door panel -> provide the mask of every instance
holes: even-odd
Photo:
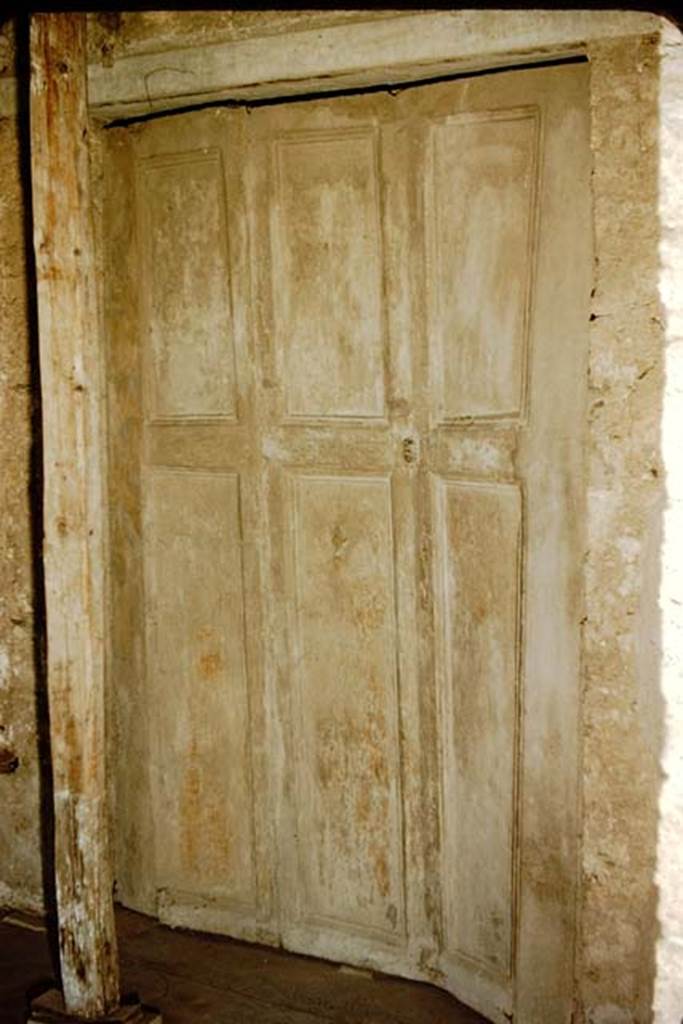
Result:
[[[157,884],[165,890],[187,890],[208,896],[218,893],[255,907],[253,802],[254,789],[250,758],[250,722],[247,672],[239,478],[234,474],[155,468],[147,478],[147,580],[149,656],[149,685],[156,699],[154,768],[156,772]]]
[[[502,973],[511,971],[515,899],[514,878],[516,834],[515,773],[520,691],[519,680],[521,605],[522,506],[519,486],[507,483],[467,483],[436,477],[434,483],[435,541],[435,599],[437,626],[437,684],[440,694],[440,748],[442,752],[442,790],[441,813],[443,832],[444,948]]]
[[[260,542],[261,500],[256,451],[253,354],[248,330],[249,254],[240,163],[240,119],[226,111],[210,111],[126,131],[125,141],[112,132],[110,168],[121,195],[120,173],[127,177],[127,231],[119,224],[120,214],[109,204],[108,217],[117,231],[109,256],[109,296],[121,288],[122,268],[133,267],[126,279],[127,318],[118,317],[109,324],[110,418],[112,500],[132,505],[141,527],[134,530],[114,511],[112,605],[116,634],[136,671],[122,684],[128,695],[117,702],[117,719],[132,735],[144,735],[151,758],[146,801],[129,799],[128,807],[135,820],[119,862],[148,847],[143,878],[121,886],[123,899],[172,923],[216,929],[259,941],[276,942],[271,850],[274,844],[266,765],[266,725],[261,618]],[[143,557],[144,597],[117,568]],[[124,743],[120,774],[139,773],[139,765],[126,764]],[[142,389],[131,394],[129,379],[142,376]]]
[[[382,260],[375,136],[373,131],[351,129],[340,132],[293,132],[275,139],[272,149],[274,172],[272,204],[273,282],[275,343],[278,351],[286,419],[384,418]]]
[[[433,268],[429,284],[433,419],[435,424],[466,419],[487,419],[520,415],[524,399],[530,289],[535,233],[536,174],[538,158],[538,109],[532,106],[526,108],[463,114],[432,122],[427,143],[430,149],[426,180],[427,230],[431,240]]]
[[[147,346],[149,397],[148,413],[151,420],[215,416],[234,418],[236,406],[233,335],[230,310],[228,255],[226,249],[225,199],[220,150],[150,158],[140,164],[139,201],[144,250],[143,261],[147,274],[146,298],[149,306],[145,317],[149,333]],[[189,256],[200,249],[212,253],[211,260],[204,262]]]
[[[392,938],[399,927],[404,927],[400,789],[393,536],[390,480],[386,477],[292,472],[287,478],[289,552],[286,587],[295,710],[292,732],[295,753],[297,828],[299,859],[299,914],[306,923]]]
[[[135,666],[129,682],[115,677],[119,725],[151,740],[154,760],[145,797],[131,799],[130,764],[118,764],[118,817],[132,816],[125,834],[153,843],[154,857],[140,858],[134,842],[118,849],[123,899],[170,920],[437,982],[496,1021],[568,1021],[571,1012],[576,813],[581,461],[587,309],[590,271],[586,70],[574,65],[486,75],[386,93],[185,114],[110,133],[108,302],[117,309],[125,270],[131,311],[109,324],[112,502],[125,498],[144,528],[129,529],[117,508],[112,519],[112,629],[120,647],[111,670]],[[142,551],[146,568],[144,598],[123,572]],[[142,369],[146,399],[126,379]]]

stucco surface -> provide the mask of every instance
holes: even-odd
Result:
[[[15,43],[15,27],[13,21],[8,21],[3,24],[0,21],[0,77],[4,76],[8,76],[14,73]]]
[[[39,814],[39,767],[36,725],[33,620],[33,579],[30,504],[30,476],[34,395],[29,355],[25,266],[23,191],[21,185],[17,123],[12,120],[0,118],[0,558],[0,743],[15,752],[20,763],[14,773],[0,776],[0,902],[22,907],[39,907],[42,898]]]
[[[400,11],[291,10],[240,10],[171,12],[160,11],[106,13],[89,15],[89,60],[107,62],[125,54],[161,52],[174,47],[235,40],[344,23],[349,21],[372,20],[401,15]]]
[[[583,772],[584,816],[579,977],[586,1018],[592,1024],[622,1024],[650,1019],[656,893],[652,882],[656,841],[659,731],[657,590],[661,504],[661,468],[659,450],[662,380],[662,324],[657,292],[657,44],[653,38],[607,42],[591,49],[591,79],[595,265],[589,365],[589,470],[587,483],[588,545],[585,562]]]

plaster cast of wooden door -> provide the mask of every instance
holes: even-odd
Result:
[[[107,210],[112,518],[113,667],[119,735],[130,737],[118,770],[119,871],[122,899],[166,919],[440,983],[496,1021],[563,1022],[571,1009],[576,814],[581,453],[585,325],[590,271],[585,66],[575,65],[478,76],[388,93],[183,114],[109,133]],[[131,745],[149,749],[143,764],[131,756]],[[143,547],[144,579],[134,562]]]

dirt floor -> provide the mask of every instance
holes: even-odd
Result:
[[[164,1024],[370,1024],[484,1024],[483,1018],[454,1001],[445,993],[429,986],[367,973],[300,956],[212,936],[168,929],[146,916],[119,909],[117,918],[124,990],[140,992],[146,1002],[163,1011]],[[0,916],[0,1024],[25,1024],[28,998],[46,989],[54,977],[49,937],[40,920],[8,912]]]

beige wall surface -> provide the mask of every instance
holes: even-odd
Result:
[[[19,160],[19,144],[16,120],[0,118],[0,747],[15,753],[20,763],[15,773],[0,776],[0,903],[29,908],[40,906],[42,900],[39,813],[39,768],[36,721],[31,503],[32,421],[37,384],[30,368],[24,228],[24,201]]]
[[[683,933],[683,909],[676,910],[675,850],[683,815],[675,768],[680,758],[680,661],[664,656],[665,701],[660,690],[660,635],[670,645],[682,629],[675,591],[661,583],[661,552],[665,481],[670,489],[664,522],[667,557],[675,555],[681,496],[675,469],[681,434],[674,417],[664,415],[664,453],[661,436],[662,414],[680,400],[682,385],[673,378],[681,345],[681,315],[675,300],[676,259],[671,245],[660,250],[660,216],[665,216],[665,240],[681,222],[680,199],[663,200],[676,194],[672,138],[680,138],[683,76],[670,59],[680,45],[678,32],[665,50],[668,72],[661,76],[659,42],[650,27],[587,46],[591,75],[595,268],[589,371],[588,509],[583,634],[583,784],[582,877],[577,965],[577,1020],[592,1024],[643,1024],[651,1019],[656,938],[661,927],[657,1007],[660,1024],[678,1024],[683,1008],[675,1003],[676,963]],[[31,402],[22,225],[23,215],[15,123],[6,118],[0,124],[0,484],[3,557],[0,585],[0,724],[21,758],[17,773],[0,777],[0,902],[29,906],[40,901],[40,870],[29,500]],[[207,16],[160,13],[91,18],[91,57],[105,66],[124,54],[147,54],[219,39],[243,39],[311,25],[311,12],[221,12],[217,37]],[[655,874],[662,745],[666,739],[666,780],[657,879],[667,904],[658,924]],[[316,24],[341,24],[359,16],[348,12],[315,12]],[[12,61],[7,32],[0,36],[0,77]],[[660,260],[670,283],[660,302]],[[526,12],[532,36],[535,12]]]
[[[654,859],[656,838],[660,710],[658,696],[657,595],[662,482],[658,432],[661,413],[663,331],[657,290],[658,272],[657,176],[658,56],[656,39],[646,38],[601,43],[591,48],[595,270],[589,365],[589,448],[587,549],[585,561],[584,688],[584,798],[582,922],[579,963],[580,986],[588,1020],[601,1024],[649,1020],[655,921]]]

